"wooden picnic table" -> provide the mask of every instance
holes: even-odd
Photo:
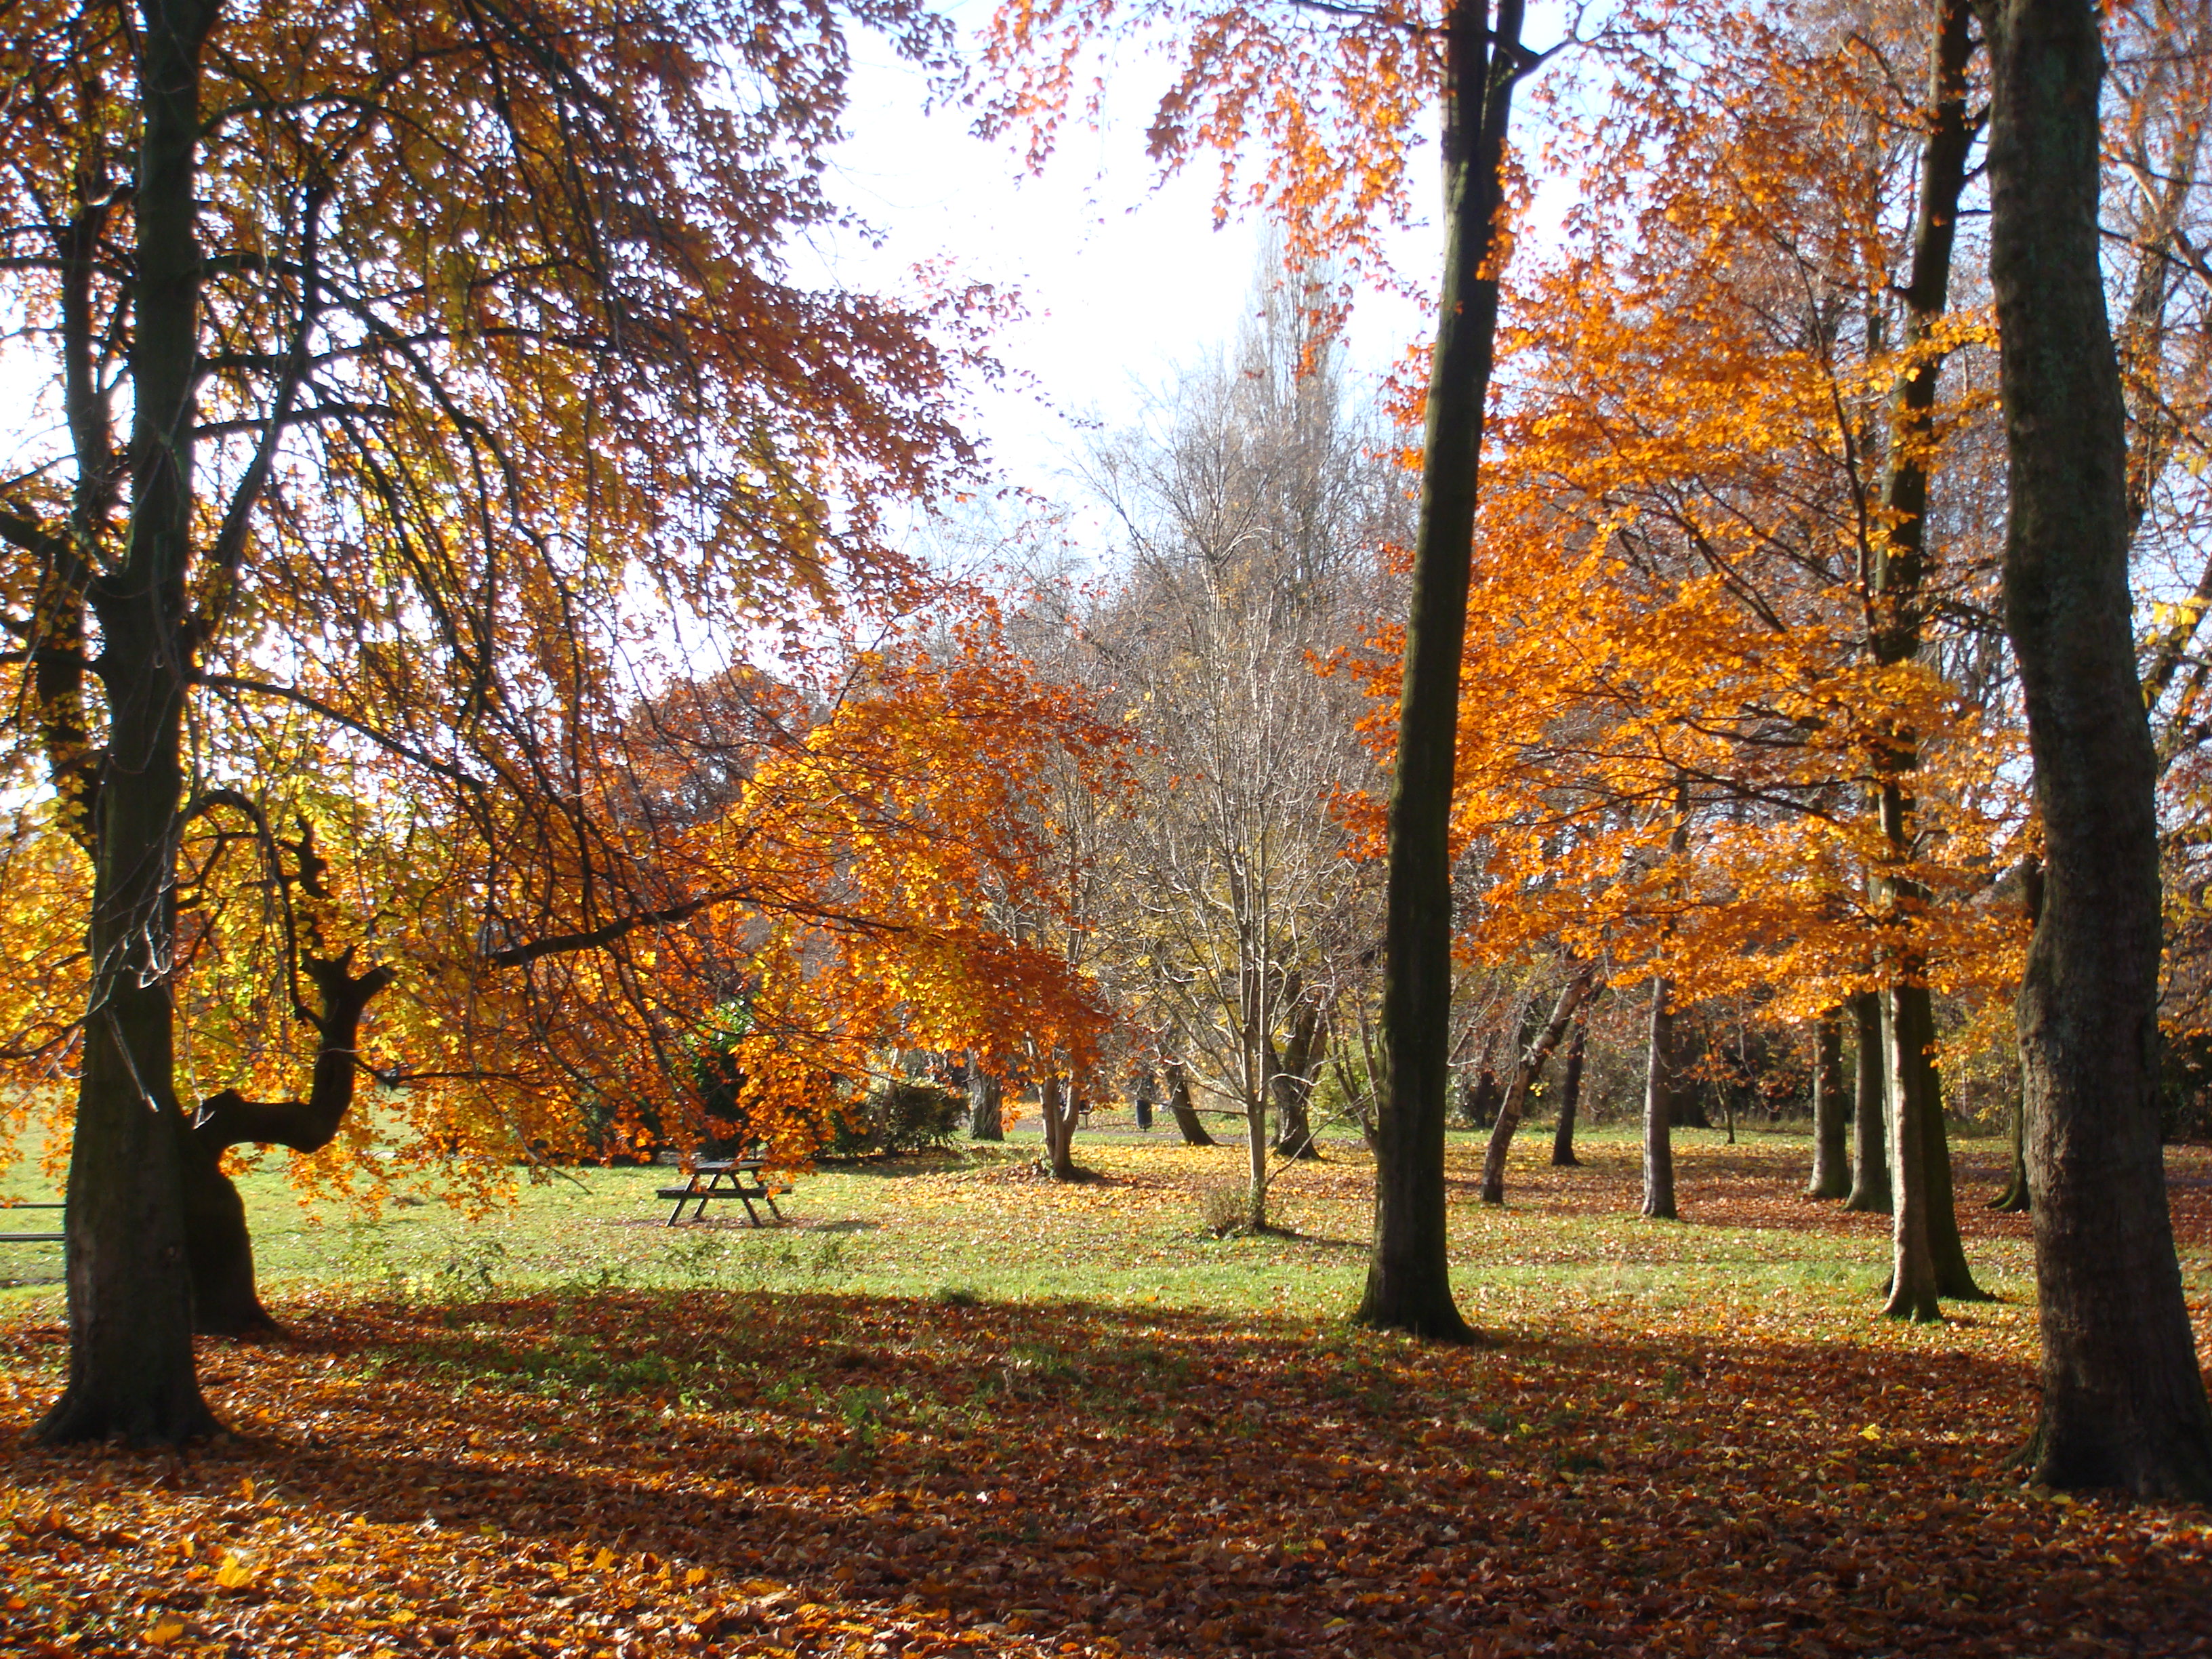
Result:
[[[731,1160],[702,1161],[693,1167],[684,1185],[656,1189],[659,1199],[675,1200],[666,1226],[678,1225],[687,1204],[693,1206],[691,1220],[700,1220],[709,1200],[735,1197],[744,1205],[750,1225],[763,1225],[754,1204],[763,1202],[780,1224],[784,1218],[775,1203],[775,1194],[790,1192],[789,1186],[769,1187],[762,1177],[766,1161],[759,1157]]]

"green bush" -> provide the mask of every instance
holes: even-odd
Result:
[[[869,1153],[909,1153],[945,1146],[966,1121],[965,1096],[953,1089],[929,1081],[899,1079],[878,1085],[846,1114],[832,1143],[832,1153],[848,1156]]]

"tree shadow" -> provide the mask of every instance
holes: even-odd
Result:
[[[720,1291],[501,1297],[451,1307],[296,1308],[289,1341],[210,1354],[239,1438],[167,1462],[26,1443],[37,1401],[19,1389],[7,1433],[14,1483],[66,1516],[131,1497],[190,1514],[200,1551],[250,1547],[270,1515],[347,1562],[348,1595],[411,1613],[427,1642],[482,1613],[526,1647],[592,1615],[601,1641],[677,1628],[826,1652],[853,1629],[907,1628],[905,1651],[964,1632],[981,1651],[1438,1653],[1814,1650],[2050,1651],[2073,1636],[2167,1651],[2212,1633],[2205,1535],[2161,1511],[2048,1504],[2002,1483],[2002,1461],[2026,1433],[2033,1402],[2026,1364],[1931,1343],[1776,1341],[1756,1332],[1539,1329],[1486,1350],[1449,1349],[1291,1318],[1231,1321],[1187,1310]],[[150,1598],[234,1618],[273,1651],[316,1606],[307,1589],[239,1608],[150,1547],[131,1561]],[[15,1330],[15,1360],[52,1364],[60,1333]]]

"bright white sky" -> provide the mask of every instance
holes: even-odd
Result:
[[[838,151],[829,182],[835,198],[885,234],[880,250],[842,242],[819,250],[832,276],[853,286],[896,291],[913,265],[943,257],[963,275],[1019,291],[1028,316],[1002,336],[999,356],[1012,373],[1006,389],[980,396],[975,431],[1011,482],[1057,495],[1068,493],[1061,475],[1081,447],[1084,424],[1096,416],[1115,426],[1134,416],[1140,386],[1162,383],[1176,363],[1193,362],[1233,341],[1252,301],[1263,226],[1248,220],[1213,230],[1212,167],[1161,185],[1144,152],[1144,130],[1169,72],[1162,63],[1121,73],[1105,131],[1073,125],[1045,175],[1024,177],[1017,149],[971,136],[972,112],[955,108],[925,113],[926,87],[878,39],[858,34],[850,140]],[[1350,343],[1356,368],[1378,373],[1429,329],[1420,307],[1377,295],[1355,314]],[[1431,225],[1407,233],[1395,256],[1405,273],[1426,279],[1441,259]],[[965,0],[950,9],[971,40],[990,10],[990,0]]]

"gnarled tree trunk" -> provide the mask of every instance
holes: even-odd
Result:
[[[1309,1103],[1315,1077],[1324,1059],[1329,1038],[1322,1008],[1310,998],[1301,1003],[1292,1022],[1290,1036],[1270,1079],[1274,1103],[1276,1127],[1273,1148],[1277,1155],[1295,1159],[1319,1159],[1311,1125]]]
[[[2024,692],[2045,860],[2043,910],[2028,956],[2019,1012],[2043,1352],[2041,1409],[2033,1449],[2038,1478],[2060,1487],[2115,1486],[2148,1498],[2212,1500],[2212,1421],[2173,1246],[2157,1115],[2157,994],[2162,943],[2154,755],[2136,667],[2130,599],[2124,413],[2100,264],[2100,98],[2103,59],[2091,0],[1997,0],[1990,11],[1992,45],[1991,277],[2002,340],[2000,381],[2010,465],[2004,604]]]
[[[252,1102],[228,1090],[207,1099],[185,1128],[181,1156],[195,1329],[202,1334],[237,1336],[276,1328],[257,1294],[252,1243],[240,1194],[221,1165],[224,1151],[240,1144],[280,1145],[300,1153],[318,1151],[331,1140],[353,1103],[360,1068],[356,1046],[359,1024],[371,1000],[393,981],[394,970],[382,966],[356,977],[346,961],[309,958],[303,966],[319,991],[321,1006],[316,1022],[320,1043],[307,1101]]]
[[[1169,1090],[1167,1103],[1185,1144],[1209,1147],[1218,1144],[1207,1131],[1193,1103],[1188,1068],[1181,1059],[1170,1059],[1164,1065]]]
[[[974,1140],[1003,1142],[1005,1137],[1003,1111],[1004,1080],[986,1072],[973,1054],[969,1059],[967,1085],[969,1138]]]

